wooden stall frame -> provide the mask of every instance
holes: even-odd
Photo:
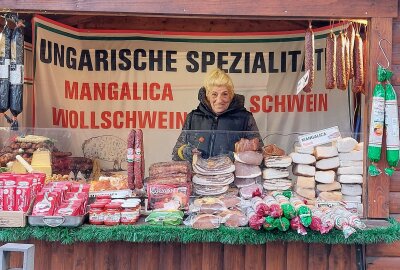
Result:
[[[245,2],[236,0],[220,1],[207,0],[201,1],[169,0],[152,0],[139,2],[126,0],[107,1],[89,0],[84,1],[74,0],[41,0],[37,1],[27,0],[4,0],[0,5],[0,12],[11,12],[51,14],[97,15],[182,17],[193,18],[199,17],[208,18],[252,19],[263,20],[279,19],[298,20],[362,19],[369,19],[368,60],[367,92],[364,105],[369,110],[365,110],[363,124],[364,138],[364,183],[363,187],[364,205],[364,216],[368,218],[389,218],[389,177],[383,173],[376,177],[368,177],[367,170],[369,163],[367,156],[367,146],[369,129],[371,100],[373,88],[376,81],[376,73],[377,63],[382,57],[378,44],[380,37],[392,42],[392,18],[398,17],[398,0],[387,0],[383,1],[369,0],[353,0],[350,5],[348,0],[325,1],[301,0],[297,1],[285,0],[274,0],[266,1],[258,0]],[[382,172],[386,165],[385,158],[385,147],[382,151],[383,155],[378,165]],[[392,48],[385,43],[385,49],[390,61],[392,56]]]

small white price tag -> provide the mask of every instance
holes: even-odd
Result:
[[[297,89],[296,94],[299,94],[308,83],[309,79],[310,70],[307,70],[305,74],[304,74],[302,78],[301,77],[297,84]]]
[[[334,127],[329,128],[310,133],[303,135],[298,136],[298,139],[301,147],[307,147],[316,146],[324,144],[335,141],[340,138],[341,138],[341,135],[338,127],[334,125]]]

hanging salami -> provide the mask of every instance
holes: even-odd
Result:
[[[379,65],[377,71],[377,76],[378,82],[374,88],[372,104],[371,111],[371,115],[369,135],[368,152],[368,157],[371,162],[371,164],[368,169],[368,171],[371,176],[377,176],[382,172],[377,168],[376,163],[380,160],[382,147],[382,143],[384,124],[385,95],[385,91],[382,84],[386,79],[386,70]]]
[[[326,52],[325,73],[325,88],[328,89],[334,89],[336,86],[336,36],[331,29],[331,32],[327,35],[326,42]]]
[[[11,35],[11,31],[7,24],[3,27],[3,31],[0,34],[0,113],[5,113],[9,108],[9,87],[10,65],[10,55]]]
[[[349,75],[349,79],[352,79],[354,76],[354,59],[353,61],[354,53],[355,34],[355,30],[352,23],[351,22],[349,26],[347,29],[347,35],[349,42],[349,62],[350,66]]]
[[[314,35],[311,24],[310,22],[309,28],[306,30],[305,37],[305,69],[306,73],[309,69],[309,77],[307,85],[303,88],[304,92],[311,92],[313,86],[314,80],[314,53],[315,49],[314,40]]]
[[[364,84],[364,70],[363,49],[363,42],[359,33],[357,33],[355,37],[354,48],[354,76],[353,87],[352,91],[356,93],[359,92],[363,92]]]
[[[134,164],[133,162],[134,170],[134,183],[136,188],[141,189],[143,186],[143,182],[145,169],[144,158],[143,136],[143,133],[141,129],[136,129],[135,135],[134,154]]]
[[[24,72],[24,36],[22,23],[23,22],[19,21],[16,26],[12,34],[11,43],[11,51],[10,74],[10,110],[13,116],[13,122],[11,128],[17,131],[18,125],[17,116],[22,112],[23,108],[23,94]]]
[[[347,88],[347,83],[346,66],[345,53],[346,43],[346,39],[343,33],[342,32],[338,34],[336,49],[337,49],[336,54],[336,65],[337,77],[336,75],[337,88],[341,90],[346,90]]]
[[[127,169],[128,183],[128,187],[133,190],[134,188],[135,190],[134,167],[134,155],[135,137],[135,133],[136,133],[134,129],[132,129],[129,134],[128,136],[127,143]]]
[[[385,173],[390,176],[392,176],[394,172],[394,167],[398,166],[399,158],[399,128],[398,109],[397,96],[395,91],[393,87],[389,81],[393,73],[387,70],[387,82],[385,86],[385,116],[386,138],[386,156],[387,162],[389,167],[385,169]]]

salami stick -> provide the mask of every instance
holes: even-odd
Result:
[[[144,163],[143,142],[143,133],[141,129],[137,129],[135,134],[134,155],[134,179],[135,187],[139,189],[143,188],[144,168]]]
[[[10,110],[13,116],[13,120],[12,129],[18,129],[18,125],[17,116],[22,112],[23,108],[23,94],[24,72],[24,35],[23,30],[22,23],[18,23],[12,34],[11,45],[11,53],[10,76]]]
[[[3,30],[0,34],[0,113],[6,112],[9,108],[9,92],[10,60],[11,32],[10,28],[6,24],[3,29]]]
[[[399,137],[399,128],[398,107],[397,96],[395,91],[393,87],[390,83],[390,79],[393,73],[388,71],[388,76],[386,85],[385,96],[385,116],[386,138],[386,157],[389,168],[385,168],[385,173],[390,176],[392,176],[394,172],[395,168],[398,164],[399,160],[399,150],[400,146]]]
[[[346,90],[347,88],[346,72],[345,55],[345,44],[346,42],[345,37],[343,33],[340,33],[337,39],[337,43],[336,50],[337,48],[336,54],[336,58],[337,78],[336,76],[337,82],[337,88],[342,90]]]
[[[308,83],[304,88],[303,90],[306,92],[311,92],[313,86],[314,80],[314,53],[315,49],[314,40],[314,35],[311,24],[310,24],[309,28],[306,30],[305,37],[305,71],[309,70],[310,71]]]
[[[325,72],[325,88],[328,89],[334,89],[336,86],[336,37],[332,30],[328,35],[326,39],[326,51]]]
[[[349,39],[347,35],[347,33],[344,34],[345,38],[345,77],[346,83],[348,86],[348,82],[350,78],[350,44]]]
[[[364,71],[363,50],[363,42],[359,34],[356,34],[355,38],[354,49],[354,73],[355,71],[354,81],[353,92],[361,92],[364,87]]]
[[[350,66],[349,79],[352,79],[354,76],[354,50],[355,34],[355,30],[352,23],[351,23],[347,29],[347,36],[349,40],[349,56],[350,56],[349,60],[350,62]]]
[[[134,183],[135,181],[134,176],[135,178],[134,171],[134,155],[135,135],[136,131],[132,129],[129,134],[128,136],[127,143],[127,165],[128,185],[131,190],[135,189],[135,185]]]

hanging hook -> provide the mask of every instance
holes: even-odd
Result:
[[[385,68],[385,69],[389,68],[390,64],[390,62],[385,51],[384,50],[381,44],[382,41],[386,41],[387,42],[391,45],[392,45],[392,43],[386,39],[385,38],[381,38],[378,43],[379,47],[381,51],[384,56],[385,60],[387,61],[387,65],[386,67],[382,66],[378,61],[377,63],[378,65]]]

